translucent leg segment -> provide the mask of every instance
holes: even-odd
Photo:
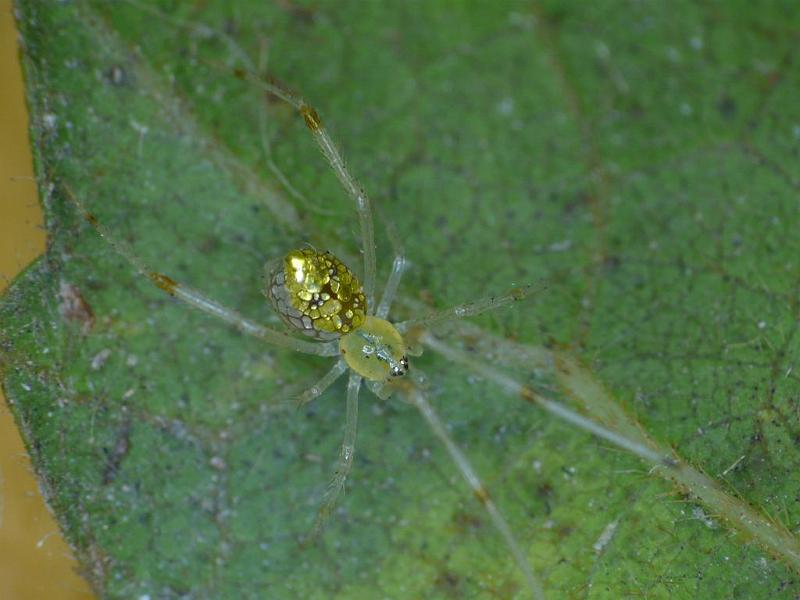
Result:
[[[303,205],[308,203],[307,199],[297,190],[279,168],[273,159],[271,145],[267,131],[266,120],[263,111],[259,116],[259,133],[261,141],[261,146],[263,158],[268,168],[273,175],[289,194],[297,201]]]
[[[525,578],[528,587],[533,597],[537,600],[544,600],[545,596],[542,588],[529,563],[516,540],[509,525],[496,506],[466,457],[449,435],[435,411],[421,392],[414,385],[407,394],[408,401],[418,409],[437,438],[444,444],[448,453],[471,489],[477,500],[482,504],[489,515],[492,522],[503,538]]]
[[[472,302],[461,304],[445,309],[433,312],[426,316],[401,322],[394,325],[402,333],[414,326],[430,326],[442,321],[473,316],[489,311],[494,310],[525,299],[534,291],[538,291],[542,286],[525,285],[513,289],[499,296],[492,296]]]
[[[289,334],[268,328],[251,320],[195,290],[149,268],[134,252],[128,245],[118,239],[87,210],[82,202],[66,184],[61,184],[68,198],[79,210],[82,215],[113,249],[130,263],[138,272],[163,292],[193,307],[233,326],[248,335],[256,337],[270,344],[294,350],[303,353],[324,356],[338,356],[338,346],[335,342],[327,343],[317,343],[293,338]]]
[[[312,401],[318,397],[340,377],[347,369],[347,364],[342,360],[338,360],[329,371],[312,386],[296,397],[296,405],[299,408]]]
[[[267,130],[267,125],[266,118],[267,112],[265,108],[259,114],[259,130],[263,160],[269,170],[280,184],[297,203],[305,209],[310,209],[319,214],[330,216],[336,214],[334,210],[326,209],[319,205],[312,202],[294,186],[290,180],[280,169],[273,159],[272,147]],[[262,74],[267,72],[267,45],[264,41],[260,54],[256,72]],[[247,54],[240,50],[239,53],[244,55]]]
[[[500,371],[472,357],[466,353],[449,346],[427,332],[423,332],[420,338],[421,343],[454,362],[463,365],[472,371],[498,384],[508,392],[536,405],[557,417],[634,454],[652,465],[672,467],[674,463],[672,458],[661,454],[641,443],[627,438],[604,426],[573,411],[562,404],[544,397]]]
[[[369,304],[374,298],[376,267],[374,228],[370,200],[365,191],[348,170],[341,154],[322,123],[319,116],[314,108],[274,79],[263,80],[248,74],[242,74],[243,77],[253,82],[262,89],[283,100],[299,111],[324,156],[347,193],[355,203],[360,225],[364,258],[364,274],[363,283]]]
[[[358,415],[358,396],[362,378],[352,371],[348,381],[347,393],[345,433],[333,479],[329,484],[323,497],[313,529],[312,536],[316,537],[322,530],[331,513],[344,486],[352,467],[356,436]]]
[[[388,315],[391,305],[394,299],[406,265],[405,257],[401,254],[397,254],[394,259],[392,270],[386,284],[379,304],[376,311],[376,316],[382,319],[386,319]]]
[[[379,304],[375,313],[378,318],[386,319],[392,304],[396,296],[397,290],[406,266],[405,254],[403,246],[394,228],[386,219],[383,214],[379,212],[386,229],[395,257],[393,263],[392,270],[388,279]]]

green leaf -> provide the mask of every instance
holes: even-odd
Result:
[[[0,311],[3,382],[54,510],[96,590],[113,598],[523,598],[528,594],[506,547],[419,416],[397,397],[384,402],[364,392],[354,472],[321,541],[303,545],[338,452],[345,417],[342,381],[302,411],[286,409],[287,400],[323,373],[332,362],[266,346],[169,299],[142,278],[80,219],[62,191],[67,183],[101,221],[154,268],[270,325],[279,326],[260,292],[262,264],[305,242],[358,258],[358,224],[355,211],[294,111],[233,75],[250,60],[296,87],[315,105],[378,208],[379,282],[387,277],[392,257],[383,221],[396,228],[411,261],[395,317],[404,318],[540,280],[548,287],[532,301],[472,320],[479,327],[446,327],[449,342],[550,397],[598,412],[592,401],[608,402],[610,425],[677,453],[680,469],[649,466],[510,395],[463,367],[428,352],[411,364],[429,380],[427,393],[486,483],[552,598],[795,598],[798,592],[800,381],[798,328],[800,259],[797,157],[800,150],[800,75],[795,65],[799,17],[793,2],[751,3],[371,2],[19,2],[37,168],[50,238],[49,253],[15,282]],[[265,161],[260,130],[263,119],[275,162],[298,193],[281,185]],[[527,360],[536,353],[568,358],[547,368]],[[703,495],[701,472],[719,493]]]

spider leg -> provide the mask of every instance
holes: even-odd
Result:
[[[292,184],[291,180],[284,174],[273,159],[272,146],[267,130],[266,109],[260,112],[258,116],[259,134],[261,145],[261,152],[264,163],[278,182],[299,205],[312,210],[317,213],[328,216],[336,214],[334,210],[326,209],[312,202]],[[257,66],[255,71],[260,74],[267,72],[267,46],[265,41],[262,45]],[[240,49],[240,54],[247,55],[244,51]]]
[[[375,313],[378,318],[386,319],[397,292],[406,264],[404,249],[393,227],[387,222],[386,227],[394,255],[392,270],[386,284],[379,304]]]
[[[83,203],[66,184],[61,184],[68,199],[77,207],[84,218],[112,248],[132,265],[138,273],[147,279],[163,292],[203,312],[234,326],[242,332],[271,344],[304,353],[325,356],[339,355],[338,346],[335,342],[319,343],[296,339],[286,333],[268,328],[248,318],[193,289],[172,279],[166,275],[153,270],[141,260],[129,246],[117,238],[87,210]]]
[[[271,144],[266,128],[266,121],[262,112],[259,116],[259,131],[261,142],[261,149],[264,162],[271,173],[279,183],[288,193],[301,206],[309,208],[318,213],[329,216],[335,214],[334,211],[325,209],[313,203],[307,198],[292,184],[290,180],[280,169],[273,159]]]
[[[464,352],[446,344],[426,331],[422,331],[419,341],[436,352],[480,375],[496,383],[508,392],[536,405],[557,417],[581,429],[608,441],[615,445],[632,453],[654,466],[665,467],[674,467],[674,462],[672,458],[656,451],[643,442],[628,438],[568,408],[561,403],[552,400],[521,384],[511,377],[487,364],[476,359]]]
[[[333,478],[329,484],[324,494],[312,532],[312,537],[318,537],[331,514],[336,501],[344,486],[352,467],[356,436],[358,415],[358,396],[362,378],[354,372],[351,372],[348,382],[347,392],[345,433]]]
[[[529,284],[512,289],[505,293],[497,296],[493,296],[435,311],[423,317],[407,320],[394,325],[402,333],[415,326],[422,326],[426,327],[443,321],[473,316],[503,307],[526,298],[534,291],[540,290],[544,286],[534,286]]]
[[[310,402],[318,397],[340,377],[347,369],[346,363],[340,358],[328,372],[309,388],[297,396],[295,400],[297,408],[299,408]]]
[[[341,154],[324,126],[316,110],[303,99],[287,89],[284,85],[273,79],[264,80],[243,72],[241,76],[257,85],[257,86],[289,104],[299,111],[322,153],[347,193],[355,203],[360,224],[364,262],[364,288],[369,304],[374,299],[376,268],[374,229],[370,199],[362,187],[349,171]]]
[[[266,165],[273,175],[289,194],[297,201],[304,205],[308,203],[306,198],[297,190],[279,168],[273,159],[271,144],[267,130],[265,111],[259,112],[259,134],[261,142],[261,154]]]
[[[471,489],[475,497],[483,506],[489,515],[492,522],[503,538],[525,578],[527,585],[535,599],[541,600],[545,598],[543,590],[513,534],[510,527],[489,495],[467,458],[451,438],[436,412],[419,389],[415,386],[410,386],[407,396],[409,402],[418,409],[437,438],[444,444],[450,457]]]

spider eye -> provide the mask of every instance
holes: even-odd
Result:
[[[397,363],[393,364],[390,371],[392,377],[397,377],[405,375],[408,371],[409,365],[407,357],[404,355]]]
[[[312,248],[291,251],[278,263],[270,263],[267,267],[265,293],[275,310],[287,324],[309,336],[324,340],[335,339],[356,329],[362,325],[366,316],[367,305],[361,284],[351,270],[330,252],[319,252]]]

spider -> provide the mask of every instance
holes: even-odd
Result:
[[[363,381],[375,395],[385,400],[395,394],[417,409],[435,437],[439,440],[508,548],[533,599],[545,598],[542,586],[507,522],[464,453],[459,449],[427,398],[419,374],[407,356],[419,355],[423,346],[434,351],[577,426],[633,452],[652,463],[663,463],[664,459],[649,448],[628,439],[528,389],[502,373],[436,338],[429,329],[434,323],[471,316],[508,305],[527,297],[533,286],[515,288],[505,294],[474,301],[394,324],[387,320],[407,263],[403,251],[390,226],[387,231],[395,253],[391,272],[376,303],[376,258],[372,204],[367,194],[349,170],[315,108],[278,81],[237,73],[297,110],[337,178],[355,206],[359,221],[363,264],[363,280],[359,280],[354,271],[332,253],[309,247],[291,250],[282,258],[265,264],[262,291],[290,331],[273,330],[148,266],[130,247],[99,222],[67,184],[61,184],[67,199],[72,202],[92,227],[143,276],[164,293],[269,344],[301,353],[335,358],[331,369],[297,398],[299,405],[313,401],[348,371],[346,391],[346,423],[335,472],[323,496],[314,526],[314,536],[321,531],[346,483],[353,464],[357,429],[359,392]]]

